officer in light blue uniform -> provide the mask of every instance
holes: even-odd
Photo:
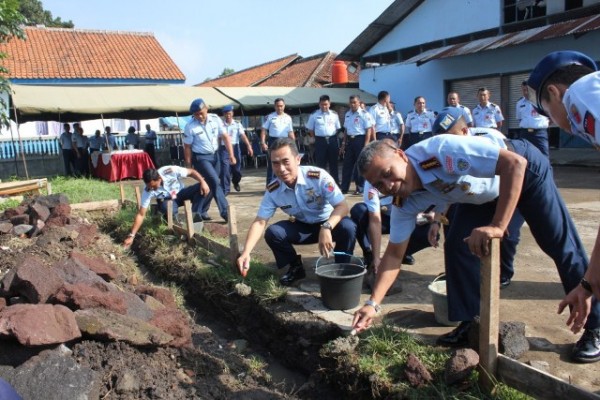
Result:
[[[230,140],[234,155],[238,162],[234,165],[230,165],[229,160],[229,154],[225,144],[221,141],[219,148],[221,165],[221,172],[220,176],[221,184],[225,197],[229,194],[231,187],[231,183],[233,183],[234,189],[239,192],[241,189],[239,184],[242,178],[241,167],[242,154],[240,148],[240,140],[244,141],[248,150],[248,154],[252,157],[253,151],[247,137],[243,126],[240,122],[233,119],[233,113],[234,109],[233,105],[228,105],[223,107],[222,112],[224,119],[223,123]]]
[[[74,171],[76,168],[76,157],[75,153],[73,149],[73,136],[70,125],[66,122],[63,126],[64,130],[60,136],[59,141],[61,147],[66,176],[73,176]]]
[[[96,130],[94,136],[92,136],[89,140],[89,150],[90,154],[96,151],[100,152],[106,145],[104,140],[102,136],[100,130]]]
[[[547,129],[549,125],[549,120],[546,116],[539,114],[536,108],[529,100],[527,81],[523,81],[521,86],[523,95],[516,103],[516,116],[519,121],[520,132],[519,133],[519,138],[527,140],[533,144],[545,155],[549,158],[549,142]]]
[[[211,192],[205,198],[202,206],[201,215],[203,220],[211,220],[207,213],[213,197],[215,198],[221,218],[228,222],[228,204],[219,181],[220,166],[218,144],[219,139],[223,140],[228,152],[231,165],[237,162],[232,149],[230,140],[227,134],[222,121],[216,114],[208,113],[208,108],[202,99],[195,99],[190,106],[190,112],[194,116],[186,125],[184,129],[184,154],[186,165],[194,167],[206,180]]]
[[[397,195],[402,205],[392,209],[390,243],[380,266],[384,279],[379,279],[369,302],[355,314],[354,326],[360,331],[371,323],[377,303],[381,301],[398,273],[397,268],[415,224],[415,214],[430,204],[463,203],[454,217],[459,223],[452,224],[445,245],[449,319],[462,322],[456,329],[440,337],[437,342],[446,345],[462,345],[466,343],[470,323],[479,313],[480,261],[478,257],[487,253],[490,237],[503,237],[515,205],[525,218],[535,239],[543,251],[553,259],[558,269],[565,291],[569,291],[578,285],[589,264],[586,252],[571,218],[554,182],[549,161],[537,148],[526,141],[441,134],[413,146],[405,152],[391,149],[384,143],[375,143],[364,150],[359,160],[359,169],[371,183],[385,193]],[[600,343],[592,336],[584,334],[573,348],[572,358],[577,361],[593,360],[594,352],[600,353]],[[585,329],[598,329],[600,325],[600,306],[594,301]],[[456,122],[449,119],[442,121],[449,132],[466,125],[460,117]],[[499,184],[503,180],[502,192]]]
[[[319,248],[322,255],[327,255],[332,251],[352,254],[354,249],[356,228],[351,219],[347,217],[348,207],[346,200],[331,176],[325,170],[311,166],[300,166],[300,156],[295,142],[289,138],[282,138],[275,141],[269,149],[276,177],[268,186],[259,208],[256,218],[249,229],[243,252],[238,260],[238,266],[243,275],[250,261],[250,255],[268,221],[278,208],[289,216],[288,220],[275,223],[267,228],[264,236],[267,243],[273,252],[277,267],[282,268],[289,264],[289,270],[279,281],[284,285],[291,285],[294,281],[306,277],[301,258],[296,252],[293,245],[319,243]],[[348,261],[346,256],[335,256],[338,262]]]
[[[265,118],[260,135],[262,150],[267,151],[276,139],[288,137],[295,140],[295,135],[293,129],[293,122],[291,116],[284,112],[285,110],[285,102],[283,98],[277,98],[274,102],[275,111],[271,113]],[[273,174],[271,162],[267,162],[267,175],[266,179],[267,185],[273,178]],[[268,132],[268,141],[266,138]]]
[[[426,102],[425,98],[421,96],[417,96],[414,100],[415,109],[407,114],[405,122],[406,124],[406,133],[403,140],[402,148],[406,149],[412,145],[428,138],[432,137],[432,126],[435,119],[435,114],[431,111],[426,109]]]
[[[344,156],[341,187],[342,193],[346,194],[348,192],[358,156],[363,147],[370,141],[372,134],[372,129],[373,123],[369,113],[364,110],[360,107],[360,98],[357,94],[349,97],[350,109],[346,112],[344,122],[344,129],[345,131],[342,149]],[[359,175],[356,182],[357,188],[357,192],[361,191],[364,184],[364,178]]]
[[[378,102],[371,107],[369,111],[374,121],[374,129],[376,136],[376,140],[381,140],[389,137],[391,133],[391,124],[390,101],[390,94],[386,91],[380,91],[378,94]]]
[[[330,99],[328,95],[322,95],[319,99],[319,109],[311,114],[306,125],[309,135],[315,137],[315,159],[317,167],[325,169],[329,166],[329,173],[337,184],[339,184],[338,171],[338,164],[339,146],[337,134],[341,127],[337,112],[330,110]]]
[[[490,93],[488,89],[484,87],[478,88],[478,95],[479,104],[473,109],[472,114],[474,126],[478,127],[501,129],[504,119],[504,118],[499,106],[489,101]]]
[[[394,141],[399,141],[401,137],[403,137],[405,129],[404,122],[402,115],[399,111],[396,111],[395,104],[394,102],[390,101],[391,109],[391,119],[390,123],[392,136]]]

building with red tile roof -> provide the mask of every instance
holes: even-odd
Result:
[[[332,85],[332,67],[336,54],[331,52],[325,52],[310,57],[304,58],[296,54],[291,55],[252,67],[218,78],[206,81],[195,86],[220,87],[244,87],[265,86],[288,87],[323,87]],[[358,74],[348,72],[349,83],[355,83],[357,88]]]
[[[9,71],[10,82],[21,84],[112,84],[121,85],[144,84],[181,84],[185,82],[185,76],[175,63],[169,56],[152,33],[36,27],[24,27],[26,40],[14,38],[7,43],[0,44],[0,52],[7,53],[7,58],[1,62]]]

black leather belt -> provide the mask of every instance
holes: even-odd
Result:
[[[352,140],[358,137],[362,137],[366,135],[362,135],[358,134],[360,135],[348,135],[348,137],[351,141]]]
[[[433,133],[430,131],[421,131],[417,132],[410,132],[410,134],[419,135],[427,134],[428,133]]]
[[[376,134],[388,135],[392,132],[376,132]]]
[[[321,139],[325,140],[325,142],[329,143],[329,141],[336,138],[335,134],[330,136],[315,136],[316,139]]]
[[[523,128],[529,133],[533,133],[539,131],[546,130],[546,128]]]

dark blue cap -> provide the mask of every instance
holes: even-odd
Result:
[[[222,113],[227,113],[225,112],[233,111],[234,109],[233,105],[227,105],[222,108]]]
[[[446,107],[439,112],[432,127],[432,132],[435,134],[439,134],[448,132],[452,128],[456,122],[463,114],[462,110],[457,107]]]
[[[190,106],[190,113],[192,114],[197,112],[206,107],[206,105],[203,100],[204,99],[198,98],[194,100],[193,101]]]
[[[529,87],[535,92],[535,99],[538,110],[541,110],[541,90],[548,79],[556,70],[572,65],[579,65],[586,66],[595,71],[597,70],[596,64],[591,58],[580,52],[576,51],[557,51],[550,53],[540,60],[531,73],[527,82]]]

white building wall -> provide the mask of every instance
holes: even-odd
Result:
[[[396,102],[396,108],[404,114],[413,108],[413,99],[417,96],[424,96],[427,101],[427,107],[432,110],[439,110],[446,105],[445,81],[466,78],[530,71],[543,56],[550,52],[558,50],[579,50],[596,60],[600,60],[600,47],[596,45],[600,40],[600,32],[593,31],[577,39],[570,37],[559,38],[495,50],[431,61],[419,66],[415,64],[401,65],[391,65],[375,68],[368,68],[361,71],[359,80],[360,88],[375,95],[382,90],[386,90],[390,92],[392,100]],[[492,101],[500,102],[500,93],[493,95]],[[462,99],[470,95],[475,96],[475,94],[461,94]]]
[[[427,0],[406,17],[403,21],[366,53],[365,56],[386,52],[446,38],[498,27],[501,22],[502,11],[500,0]]]

